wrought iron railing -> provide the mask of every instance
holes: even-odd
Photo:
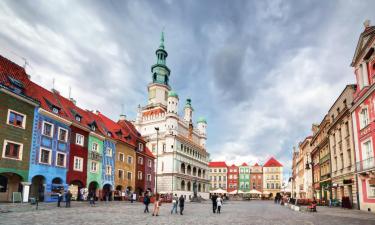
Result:
[[[375,159],[374,157],[370,157],[370,158],[365,159],[356,163],[356,170],[357,172],[361,172],[366,170],[375,169]]]
[[[89,154],[89,158],[96,161],[100,161],[102,158],[101,154],[97,152],[91,151]]]

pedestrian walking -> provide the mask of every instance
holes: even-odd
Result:
[[[181,215],[183,215],[184,207],[184,202],[185,200],[182,194],[179,199],[180,214]]]
[[[158,193],[155,198],[154,207],[153,211],[152,216],[159,216],[160,201]]]
[[[63,196],[60,190],[58,193],[58,196],[57,207],[61,207],[61,203]]]
[[[90,192],[88,198],[89,196],[89,200],[90,206],[93,206],[91,207],[95,206],[95,193],[92,191]]]
[[[177,215],[177,211],[178,197],[176,193],[172,200],[172,206],[171,215],[174,211]]]
[[[149,211],[148,207],[150,203],[150,198],[147,193],[146,195],[145,193],[144,200],[143,201],[145,206],[144,213],[149,213]]]
[[[217,205],[217,200],[216,202],[217,198],[217,195],[215,194],[214,193],[211,197],[213,208],[213,213],[216,213]]]
[[[65,196],[66,204],[66,208],[70,207],[71,206],[70,202],[71,203],[72,194],[71,194],[70,190],[68,190]]]
[[[217,213],[220,214],[221,213],[221,209],[223,202],[223,200],[220,195],[219,198],[218,196],[216,200],[217,204]]]

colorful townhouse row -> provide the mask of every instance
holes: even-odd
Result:
[[[294,150],[292,170],[292,195],[297,198],[316,198],[323,204],[338,203],[347,208],[356,208],[367,211],[375,211],[375,129],[375,26],[370,26],[370,22],[366,20],[364,29],[359,38],[354,54],[351,65],[353,67],[356,80],[356,84],[347,85],[328,111],[320,123],[312,125],[312,134],[306,137],[299,145],[298,150]]]
[[[281,192],[281,188],[283,183],[283,165],[272,156],[263,166],[256,163],[252,166],[250,166],[246,163],[237,166],[233,163],[230,167],[223,161],[209,162],[209,169],[210,189],[213,190],[222,189],[230,193],[238,193],[238,191],[247,192],[254,190],[274,197],[277,193]]]
[[[57,90],[49,91],[33,82],[23,68],[0,55],[0,197],[0,201],[6,201],[21,200],[27,202],[31,197],[42,201],[54,201],[57,197],[56,192],[71,190],[75,199],[83,199],[88,192],[95,192],[97,197],[121,197],[132,192],[141,194],[148,190],[154,191],[154,155],[146,148],[146,143],[130,121],[123,116],[116,123],[98,111],[95,112],[84,110],[77,106],[75,100],[63,97]]]

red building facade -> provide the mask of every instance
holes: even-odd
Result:
[[[351,65],[353,67],[357,83],[357,89],[354,98],[354,104],[350,111],[352,113],[354,141],[356,164],[356,171],[358,175],[358,186],[360,209],[367,211],[375,211],[375,153],[374,149],[375,135],[375,58],[374,48],[375,44],[375,26],[370,26],[369,21],[365,21],[365,30],[361,34],[357,45]]]
[[[250,167],[250,189],[252,190],[256,190],[262,192],[263,192],[263,170],[262,166],[257,163]]]
[[[239,171],[238,167],[234,164],[232,164],[232,165],[228,167],[228,171],[227,175],[228,179],[227,180],[228,185],[227,183],[228,190],[226,191],[230,192],[239,190],[238,189],[238,179]]]

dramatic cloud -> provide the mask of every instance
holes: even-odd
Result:
[[[134,118],[137,105],[147,103],[146,85],[151,81],[150,67],[155,61],[154,51],[158,47],[161,29],[165,28],[168,55],[167,63],[172,70],[171,81],[172,88],[179,93],[182,105],[185,98],[191,97],[195,108],[194,117],[205,116],[208,121],[208,150],[213,160],[224,160],[237,163],[244,161],[251,163],[264,162],[269,156],[276,156],[286,167],[285,176],[290,174],[292,147],[311,133],[311,123],[320,121],[346,84],[354,82],[353,72],[349,65],[359,36],[363,29],[362,23],[366,18],[375,21],[373,12],[375,1],[330,1],[326,2],[306,1],[200,1],[196,0],[180,1],[35,1],[0,1],[0,53],[23,66],[25,57],[29,65],[27,69],[33,80],[48,88],[52,88],[53,79],[58,90],[66,97],[71,86],[73,96],[83,108],[98,109],[115,120],[121,112],[121,104],[130,118]]]

